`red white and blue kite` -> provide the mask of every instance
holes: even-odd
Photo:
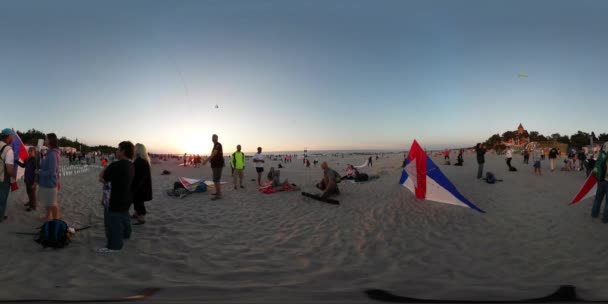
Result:
[[[459,193],[455,187],[425,153],[418,143],[414,140],[408,155],[401,178],[400,183],[415,194],[417,198],[435,201],[443,203],[467,207],[483,213],[486,213],[476,206]]]
[[[577,203],[587,198],[595,196],[597,187],[597,179],[594,174],[590,174],[581,188],[577,194],[572,200],[569,205],[572,205]]]
[[[15,130],[13,130],[13,138],[11,143],[11,147],[13,151],[15,159],[14,160],[14,167],[17,171],[16,178],[17,180],[24,175],[24,165],[29,155],[27,150],[25,146]]]

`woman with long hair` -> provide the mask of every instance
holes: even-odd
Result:
[[[48,151],[45,158],[44,158],[38,171],[39,174],[38,201],[39,202],[46,207],[47,212],[45,220],[50,220],[59,219],[60,215],[58,203],[58,193],[60,186],[59,178],[60,164],[60,153],[58,149],[58,140],[56,134],[50,132],[46,137],[45,143],[48,148]]]
[[[145,206],[144,202],[152,200],[151,168],[151,162],[146,148],[143,144],[137,143],[135,146],[135,158],[134,163],[135,173],[132,186],[134,207],[135,212],[132,217],[137,220],[137,224],[145,224],[145,216],[147,212]]]

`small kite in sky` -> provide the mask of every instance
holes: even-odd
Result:
[[[526,73],[519,73],[518,78],[524,77],[527,78],[528,76],[528,74]]]

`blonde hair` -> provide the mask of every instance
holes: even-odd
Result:
[[[151,164],[151,162],[148,155],[146,147],[142,144],[138,143],[135,146],[135,158],[140,158],[148,162],[148,164]]]

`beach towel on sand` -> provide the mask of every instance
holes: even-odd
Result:
[[[283,185],[283,187],[279,189],[276,189],[270,186],[259,188],[259,192],[267,194],[270,194],[279,192],[290,191],[295,191],[300,189],[294,184],[290,184],[292,185]]]

